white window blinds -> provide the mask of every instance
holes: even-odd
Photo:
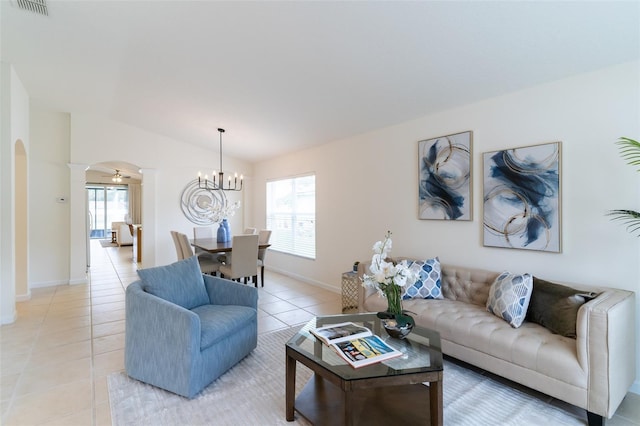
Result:
[[[306,175],[298,177],[267,182],[267,206],[266,210],[267,216],[266,220],[267,228],[272,230],[271,243],[271,249],[308,258],[315,259],[315,175]]]

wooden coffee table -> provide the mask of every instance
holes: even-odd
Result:
[[[325,316],[314,318],[286,343],[286,421],[293,421],[295,411],[315,425],[429,424],[443,425],[443,364],[439,333],[417,326],[404,341],[388,337],[375,313],[360,314]],[[403,352],[403,356],[360,368],[353,368],[335,353],[332,349],[315,338],[308,330],[312,328],[347,321],[366,326],[392,346]],[[296,398],[295,391],[296,362],[302,363],[315,373]]]

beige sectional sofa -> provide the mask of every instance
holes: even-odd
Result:
[[[444,300],[416,299],[404,301],[404,309],[412,311],[417,325],[438,331],[441,336],[443,353],[587,410],[590,425],[601,424],[613,415],[636,377],[635,364],[635,305],[633,292],[607,288],[597,289],[575,284],[562,284],[585,291],[595,291],[599,295],[579,308],[576,325],[576,338],[560,336],[535,323],[525,321],[519,328],[513,328],[505,321],[485,310],[491,284],[500,273],[489,271],[441,264],[441,286]],[[361,312],[382,311],[386,310],[386,301],[368,288],[361,288],[359,296],[359,308]],[[369,271],[367,262],[359,265],[359,276]]]

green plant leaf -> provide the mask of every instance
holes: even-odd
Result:
[[[620,137],[616,143],[619,147],[619,150],[622,158],[626,160],[629,165],[636,166],[640,166],[640,142],[629,138],[624,137]],[[640,167],[639,169],[636,171],[640,171]]]
[[[616,220],[621,221],[627,226],[627,231],[631,233],[637,233],[640,238],[640,212],[635,211],[631,210],[613,210],[606,214],[613,217],[612,220]]]

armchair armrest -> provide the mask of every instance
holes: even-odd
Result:
[[[205,285],[211,304],[220,305],[232,305],[245,306],[257,309],[258,293],[256,288],[244,285],[225,279],[208,275],[204,275],[204,279]]]
[[[587,410],[608,418],[612,416],[636,377],[635,332],[635,294],[629,291],[610,289],[606,289],[594,299],[582,306],[578,312],[576,332],[577,336],[576,342],[578,359],[583,368],[589,372]]]
[[[153,381],[158,375],[158,371],[163,371],[163,381],[188,384],[189,377],[183,370],[190,370],[189,366],[193,364],[192,355],[200,353],[201,326],[199,318],[195,313],[148,293],[144,292],[139,280],[127,286],[126,292],[125,369],[130,376],[153,384],[161,385]]]

